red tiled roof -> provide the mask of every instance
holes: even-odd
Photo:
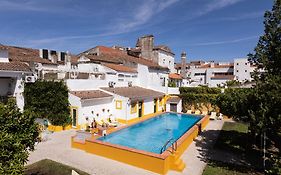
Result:
[[[233,63],[229,64],[223,64],[219,65],[218,63],[215,63],[213,67],[211,67],[211,64],[205,64],[198,67],[199,68],[233,68],[234,66],[234,64]]]
[[[213,79],[225,79],[234,80],[234,77],[236,76],[232,75],[216,75],[210,78]]]
[[[124,51],[117,49],[112,48],[103,46],[98,46],[94,48],[99,50],[99,55],[91,54],[85,54],[87,51],[80,54],[79,55],[79,56],[84,55],[88,58],[94,61],[106,62],[122,64],[129,63],[142,64],[147,66],[150,68],[160,69],[164,70],[168,70],[168,68],[163,67],[158,65],[158,64],[146,59],[142,58],[140,58],[128,55],[126,51]]]
[[[26,63],[18,62],[6,62],[8,63],[1,62],[0,65],[0,72],[1,70],[8,71],[16,71],[31,72],[30,68],[29,67]]]
[[[104,63],[103,65],[114,70],[121,72],[126,72],[137,73],[136,69],[122,65],[118,64]]]
[[[172,103],[176,103],[180,102],[181,98],[177,96],[171,96],[167,101],[167,102]]]
[[[170,54],[174,55],[174,54],[168,46],[164,45],[157,45],[159,46],[154,46],[153,50],[160,50],[170,53]]]
[[[28,63],[33,61],[34,62],[48,64],[55,64],[50,61],[51,60],[40,58],[39,54],[39,50],[37,49],[26,48],[13,46],[4,46],[7,47],[9,55],[9,59],[12,61],[26,62]]]
[[[90,99],[99,98],[109,97],[113,96],[109,94],[99,90],[92,90],[88,91],[70,91],[70,93],[82,99]]]
[[[143,100],[147,98],[156,98],[163,97],[165,94],[161,92],[156,91],[149,89],[139,87],[135,86],[133,87],[124,87],[106,88],[100,88],[102,89],[109,92],[122,96],[127,97],[131,99],[131,101],[134,101]]]
[[[182,79],[181,75],[176,73],[170,73],[169,76],[170,79]]]

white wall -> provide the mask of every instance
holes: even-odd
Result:
[[[87,117],[92,121],[94,117],[98,120],[110,118],[109,117],[110,114],[114,114],[113,101],[113,97],[105,97],[107,98],[94,99],[86,100],[82,100],[81,104],[82,106],[82,121],[83,119],[85,123],[86,121],[86,117]],[[108,109],[110,110],[108,113]],[[105,109],[104,111],[102,110]],[[99,114],[98,116],[96,115]],[[93,110],[93,114],[92,112]]]
[[[145,99],[144,102],[144,115],[148,115],[149,114],[154,113],[154,99]]]
[[[9,62],[8,55],[8,50],[1,50],[0,48],[0,62]]]
[[[234,74],[236,79],[241,82],[248,80],[250,81],[252,80],[251,76],[251,72],[254,72],[255,68],[256,67],[252,67],[247,59],[248,58],[242,58],[240,59],[235,59],[234,62]]]
[[[171,73],[172,72],[176,72],[176,71],[174,67],[174,56],[171,55],[161,51],[157,51],[158,53],[158,64],[163,67],[168,67]]]

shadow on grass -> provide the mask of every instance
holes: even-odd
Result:
[[[257,150],[253,148],[254,138],[253,140],[252,136],[240,128],[231,128],[233,124],[229,124],[226,122],[222,130],[209,130],[201,132],[202,140],[195,140],[195,143],[199,149],[200,154],[199,157],[204,162],[208,163],[208,165],[213,166],[223,167],[227,169],[232,169],[238,172],[249,173],[254,169],[258,171],[262,170],[262,164],[261,153]]]

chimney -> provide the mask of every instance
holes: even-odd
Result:
[[[186,67],[186,52],[182,52],[181,57],[181,75],[183,79],[186,79],[187,78]]]
[[[139,38],[138,39],[136,46],[136,48],[140,48],[141,50],[141,56],[148,59],[153,60],[154,54],[153,56],[154,40],[154,36],[152,35],[147,35],[143,36]]]

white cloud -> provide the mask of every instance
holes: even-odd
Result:
[[[255,39],[259,38],[259,36],[249,36],[251,37],[247,37],[235,39],[231,40],[219,41],[206,42],[193,44],[190,46],[203,46],[218,45],[225,44],[238,43],[244,41]]]
[[[158,0],[145,0],[135,11],[135,13],[131,14],[129,14],[125,15],[132,18],[120,19],[116,20],[115,23],[110,25],[110,28],[103,33],[90,35],[83,35],[63,36],[59,37],[49,38],[30,40],[29,43],[32,46],[36,46],[45,44],[54,43],[65,40],[85,39],[92,38],[103,37],[121,34],[129,32],[135,30],[146,23],[155,15],[162,12],[163,11],[175,3],[179,1],[180,0],[164,0],[166,1]],[[116,26],[114,27],[111,26]]]
[[[196,15],[201,16],[217,10],[222,9],[229,6],[233,5],[239,2],[244,1],[242,0],[212,0],[211,2],[201,8],[203,9]]]

